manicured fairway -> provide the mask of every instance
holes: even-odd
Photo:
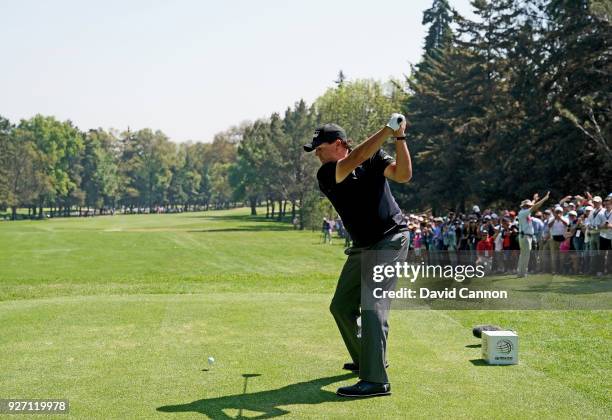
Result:
[[[245,208],[231,211],[173,215],[116,216],[85,219],[59,219],[36,222],[0,223],[0,398],[69,398],[73,418],[204,418],[274,416],[318,418],[609,418],[611,380],[610,311],[393,311],[391,317],[390,353],[392,397],[353,401],[334,396],[336,387],[356,381],[354,376],[339,369],[348,359],[327,307],[344,257],[341,245],[318,245],[318,233],[292,231],[291,226],[249,217]],[[521,364],[504,368],[481,364],[479,342],[471,336],[471,325],[484,322],[499,323],[519,330]],[[216,363],[209,367],[207,357],[214,356]]]

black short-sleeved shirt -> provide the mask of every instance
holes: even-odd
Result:
[[[360,247],[372,245],[384,237],[386,233],[395,228],[404,224],[400,208],[391,193],[389,185],[384,175],[385,168],[395,160],[384,151],[380,150],[359,166],[340,183],[335,181],[336,162],[328,162],[322,165],[317,173],[317,177],[320,189],[328,198],[340,216],[355,245]]]

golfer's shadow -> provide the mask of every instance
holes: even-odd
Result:
[[[329,391],[321,390],[324,386],[353,377],[352,373],[346,374],[312,380],[289,385],[278,389],[249,393],[237,394],[214,398],[197,400],[190,403],[158,407],[156,411],[167,412],[195,412],[204,414],[214,419],[225,418],[232,418],[222,410],[230,409],[239,410],[238,418],[242,418],[242,409],[263,414],[251,418],[263,419],[281,416],[291,412],[278,407],[297,404],[316,404],[327,402],[349,401],[351,399],[344,399]],[[249,378],[261,375],[255,374],[243,374],[245,381],[244,392]]]

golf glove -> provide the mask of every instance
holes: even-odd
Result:
[[[402,122],[405,121],[405,116],[401,114],[397,113],[393,113],[386,126],[390,128],[394,131],[398,130]]]

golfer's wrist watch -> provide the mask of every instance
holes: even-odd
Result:
[[[403,136],[396,136],[393,138],[397,141],[403,141],[401,140],[405,141],[407,137],[405,135]]]

